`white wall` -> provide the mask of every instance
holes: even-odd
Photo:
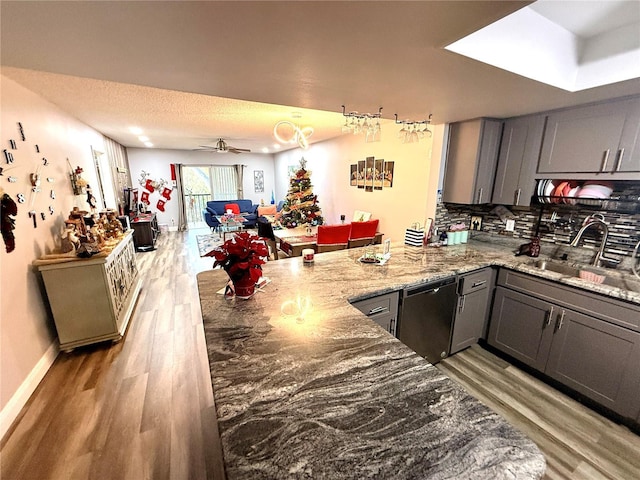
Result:
[[[415,222],[424,223],[426,218],[434,216],[437,185],[440,167],[443,126],[435,126],[433,139],[424,139],[419,143],[403,144],[395,137],[399,126],[390,125],[383,131],[382,142],[365,143],[363,137],[348,135],[312,145],[306,152],[298,149],[276,154],[276,192],[278,200],[285,199],[289,186],[287,169],[289,165],[298,165],[301,156],[307,160],[307,168],[311,173],[311,181],[326,223],[331,224],[339,223],[340,214],[344,214],[350,220],[355,210],[371,211],[372,217],[380,220],[379,230],[385,234],[384,239],[403,241],[405,228]],[[350,185],[350,165],[369,156],[395,162],[393,187],[369,192]]]
[[[274,157],[269,154],[244,153],[238,155],[229,153],[223,154],[208,152],[194,151],[128,148],[129,169],[133,186],[143,190],[139,183],[142,170],[151,174],[150,178],[157,180],[162,178],[170,182],[170,165],[180,163],[184,165],[226,165],[241,164],[246,165],[243,182],[244,198],[250,199],[257,204],[263,199],[268,204],[275,189],[274,178]],[[151,201],[150,210],[157,213],[158,223],[172,226],[172,218],[177,224],[178,214],[177,202],[173,197],[165,206],[165,212],[158,211],[156,206],[159,195],[154,192],[150,197]],[[262,170],[264,174],[264,192],[258,194],[254,190],[254,170]]]
[[[4,434],[57,355],[56,333],[36,271],[31,264],[33,260],[53,251],[59,243],[59,234],[70,211],[75,206],[85,210],[88,206],[83,196],[74,197],[69,178],[68,157],[73,167],[80,166],[84,169],[83,177],[94,187],[94,195],[100,200],[92,158],[91,147],[104,152],[103,138],[101,134],[66,114],[49,102],[5,77],[0,75],[1,123],[2,149],[9,148],[9,139],[17,141],[17,150],[11,150],[15,159],[13,165],[7,165],[2,157],[1,164],[4,170],[0,185],[14,200],[20,192],[25,196],[27,202],[18,205],[15,230],[16,248],[12,253],[6,253],[3,243],[0,247],[0,409],[0,437]],[[29,177],[38,167],[42,176],[41,192],[33,197]],[[27,213],[33,209],[38,215],[36,229]],[[17,122],[22,122],[26,140],[21,142]],[[15,176],[17,180],[14,184],[8,181],[9,176]],[[49,165],[43,166],[42,156],[48,159]],[[54,215],[49,214],[49,206],[54,207]],[[49,197],[52,188],[57,198]],[[47,182],[46,177],[54,178],[54,183]],[[41,212],[46,213],[44,222],[40,217]],[[36,152],[35,145],[39,145],[40,153]]]

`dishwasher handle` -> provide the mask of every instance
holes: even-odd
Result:
[[[404,290],[404,296],[408,297],[419,294],[432,292],[436,292],[442,287],[456,282],[456,277],[451,277],[442,280],[421,285],[414,287],[408,288]]]

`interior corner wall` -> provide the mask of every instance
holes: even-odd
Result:
[[[275,190],[274,177],[274,157],[269,154],[244,153],[239,155],[228,153],[221,154],[210,152],[162,149],[127,148],[127,152],[132,185],[141,192],[143,189],[139,181],[143,171],[149,173],[152,180],[164,179],[170,182],[170,164],[182,164],[186,166],[228,165],[241,164],[245,165],[243,180],[244,198],[252,200],[254,204],[259,204],[262,199],[268,204],[271,199],[271,193]],[[177,201],[173,198],[165,204],[165,212],[158,211],[156,204],[159,196],[155,191],[150,197],[151,203],[148,208],[157,214],[158,224],[177,225],[178,213]],[[254,174],[255,170],[262,170],[264,174],[264,192],[255,192],[254,185]]]
[[[307,168],[311,173],[311,182],[326,224],[338,224],[342,213],[350,221],[355,210],[371,212],[373,217],[380,220],[379,230],[384,233],[384,240],[403,241],[405,229],[414,223],[424,224],[426,217],[434,218],[437,181],[440,168],[440,151],[432,151],[434,146],[441,148],[442,140],[433,141],[436,135],[442,135],[442,128],[436,129],[433,138],[410,144],[403,144],[397,139],[394,125],[383,126],[382,141],[374,143],[365,143],[363,136],[346,135],[314,144],[306,151],[296,149],[275,154],[277,201],[286,198],[289,186],[288,166],[298,166],[302,156],[307,160]],[[350,184],[350,165],[371,156],[375,158],[394,162],[393,187],[369,192]]]
[[[1,129],[2,148],[12,153],[14,160],[10,165],[2,158],[3,175],[0,179],[0,186],[15,201],[20,193],[25,197],[25,203],[17,203],[18,209],[15,225],[15,250],[7,254],[4,244],[0,246],[0,401],[0,437],[4,435],[57,355],[57,336],[37,270],[32,265],[32,261],[47,253],[51,253],[60,243],[59,239],[65,220],[74,206],[87,210],[86,196],[74,196],[69,176],[67,157],[75,169],[76,165],[84,169],[82,176],[93,186],[97,180],[91,148],[104,151],[103,138],[101,134],[62,111],[56,106],[4,76],[0,75]],[[32,190],[30,175],[37,171],[41,174],[41,191],[36,194]],[[29,211],[35,211],[37,224],[35,229]],[[18,122],[22,125],[26,140],[21,139]],[[16,149],[12,149],[10,140],[16,141]],[[93,194],[100,199],[96,187]],[[49,165],[44,165],[43,157],[47,159]],[[53,189],[56,199],[50,196]]]

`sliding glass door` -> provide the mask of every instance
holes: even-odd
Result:
[[[184,165],[183,169],[184,203],[186,207],[187,221],[190,226],[205,226],[202,212],[206,207],[206,202],[210,200],[219,200],[236,199],[238,194],[238,178],[235,166],[192,165],[188,166]]]

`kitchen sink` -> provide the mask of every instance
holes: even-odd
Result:
[[[640,281],[623,276],[618,272],[603,269],[590,266],[579,266],[551,260],[541,260],[543,259],[529,263],[529,265],[542,270],[558,273],[565,276],[580,278],[586,281],[598,284],[602,284],[630,291],[640,292]]]

